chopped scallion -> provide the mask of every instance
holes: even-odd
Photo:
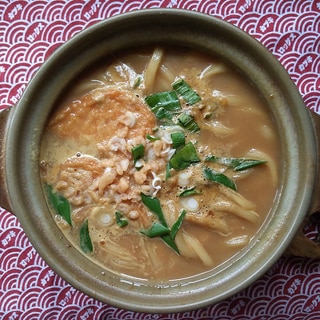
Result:
[[[134,165],[136,166],[137,161],[143,157],[144,156],[145,148],[144,150],[144,146],[143,144],[139,144],[135,146],[131,149],[132,157],[133,155]],[[137,169],[141,169],[140,165]]]
[[[192,188],[187,189],[180,193],[179,196],[180,197],[186,197],[194,195],[201,194],[201,191],[197,190],[196,191],[196,187],[192,187]]]
[[[178,118],[178,124],[190,132],[195,132],[195,133],[200,131],[200,127],[199,126],[196,122],[192,116],[185,113],[181,113]]]
[[[241,158],[231,158],[212,156],[207,156],[206,161],[214,162],[225,165],[226,166],[231,168],[236,171],[239,171],[248,169],[252,167],[266,163],[268,162],[264,160],[260,160]]]
[[[237,188],[236,185],[232,179],[221,173],[207,167],[204,167],[203,171],[204,173],[205,178],[209,180],[223,185],[234,190],[238,189]]]
[[[159,109],[163,108],[165,110],[172,113],[179,112],[181,109],[179,98],[176,93],[175,91],[164,91],[166,92],[162,92],[156,93],[146,97],[145,100],[151,109],[153,113],[157,113]]]
[[[143,193],[141,193],[141,197],[143,204],[147,207],[154,213],[155,213],[158,218],[160,222],[163,226],[168,227],[167,223],[164,216],[160,203],[159,199],[155,197],[152,197]]]
[[[195,148],[191,141],[178,150],[171,158],[169,161],[170,167],[175,169],[178,170],[182,170],[188,167],[193,164],[200,162],[200,158],[198,156]]]
[[[186,81],[180,78],[181,79],[176,80],[172,85],[173,88],[178,94],[180,96],[190,105],[193,105],[201,100],[200,96],[192,89]]]
[[[172,145],[174,149],[178,149],[180,147],[185,145],[185,136],[183,132],[175,132],[171,134],[172,144]]]
[[[80,246],[82,250],[86,253],[89,253],[93,251],[93,247],[89,232],[88,222],[87,218],[80,229]]]
[[[62,216],[65,221],[70,225],[72,226],[71,211],[69,201],[60,194],[53,191],[53,187],[50,185],[46,185],[46,189],[48,194],[49,201],[52,205],[57,213]]]
[[[145,235],[149,237],[149,238],[160,237],[171,234],[170,233],[170,229],[169,228],[164,226],[160,223],[156,222],[154,222],[149,230],[141,230],[140,232]]]
[[[186,214],[186,212],[187,211],[183,210],[182,211],[175,223],[173,225],[171,229],[171,234],[170,234],[172,239],[174,240],[176,236],[176,235],[180,228],[182,224],[184,218]]]
[[[149,141],[153,142],[159,140],[160,140],[160,138],[152,136],[148,134],[147,133],[146,137]]]
[[[125,218],[124,218],[122,213],[118,211],[116,211],[115,214],[116,219],[116,223],[121,227],[124,227],[128,225],[128,220]]]

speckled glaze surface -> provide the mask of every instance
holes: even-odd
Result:
[[[141,312],[174,312],[199,308],[224,299],[246,287],[265,272],[283,253],[309,209],[317,173],[317,157],[315,136],[310,117],[296,88],[285,71],[273,56],[255,40],[230,24],[218,19],[189,11],[152,9],[118,16],[96,24],[77,35],[53,53],[40,69],[27,88],[19,103],[3,118],[1,126],[4,133],[1,138],[2,155],[1,160],[2,189],[1,204],[16,215],[35,248],[53,270],[75,287],[92,297],[114,306]],[[121,49],[157,44],[180,45],[195,48],[222,58],[244,73],[265,99],[276,122],[280,134],[283,153],[281,188],[269,217],[252,242],[233,258],[211,271],[191,278],[183,282],[157,283],[142,281],[136,281],[108,272],[90,261],[68,243],[51,217],[41,189],[38,164],[38,157],[41,134],[49,114],[63,90],[81,71],[100,59]],[[300,170],[307,167],[308,171]]]

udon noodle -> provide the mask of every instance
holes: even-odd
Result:
[[[182,278],[212,269],[236,254],[251,241],[270,210],[278,188],[280,153],[277,132],[262,100],[253,87],[232,68],[223,62],[189,50],[175,50],[168,48],[156,48],[125,53],[79,80],[66,95],[50,118],[43,137],[40,156],[41,175],[56,222],[72,243],[97,263],[112,271],[146,279],[164,280]]]

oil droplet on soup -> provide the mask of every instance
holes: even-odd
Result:
[[[50,118],[42,139],[40,159],[41,175],[44,186],[49,188],[48,198],[57,223],[68,239],[91,259],[111,271],[145,279],[166,280],[188,277],[216,267],[237,253],[251,241],[270,211],[277,192],[280,157],[279,138],[272,119],[257,91],[229,66],[218,60],[192,51],[167,48],[154,48],[121,54],[115,59],[90,72],[69,90]]]

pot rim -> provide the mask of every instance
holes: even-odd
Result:
[[[99,22],[83,31],[57,49],[42,66],[28,86],[18,105],[11,110],[6,132],[5,158],[6,182],[11,201],[11,206],[31,242],[42,257],[54,271],[76,288],[92,297],[121,308],[142,312],[175,312],[200,308],[227,298],[246,287],[265,273],[282,254],[289,244],[308,210],[315,181],[316,160],[315,139],[309,114],[296,88],[287,73],[276,59],[257,41],[243,31],[225,21],[204,14],[178,9],[150,9],[126,13]],[[244,49],[238,48],[240,56],[232,58],[239,63],[244,59],[240,68],[243,73],[247,65],[256,66],[250,75],[250,80],[257,83],[264,96],[269,98],[278,108],[272,111],[282,128],[286,127],[286,131],[282,133],[282,146],[286,152],[284,156],[282,182],[274,207],[271,211],[268,224],[264,224],[251,244],[234,257],[212,271],[190,278],[189,284],[182,285],[174,281],[157,285],[143,281],[131,281],[112,274],[90,262],[64,238],[51,216],[47,217],[48,209],[41,189],[38,165],[39,145],[42,131],[49,113],[57,98],[56,93],[78,74],[72,71],[80,60],[85,59],[92,61],[102,54],[101,44],[97,52],[88,48],[95,38],[108,38],[108,44],[112,47],[108,52],[114,52],[117,46],[124,46],[127,40],[120,32],[126,30],[130,35],[143,26],[146,33],[131,42],[130,46],[143,43],[151,32],[147,27],[158,29],[160,27],[172,32],[177,29],[185,44],[190,45],[196,35],[220,44],[222,48],[212,49],[210,45],[202,44],[206,49],[215,50],[217,55],[223,55],[223,50],[241,45],[251,52],[245,57]],[[161,38],[169,44],[173,44],[177,36],[173,33]],[[53,73],[59,65],[73,74],[71,75]],[[192,35],[184,35],[179,23],[184,23]],[[291,177],[298,166],[307,166],[307,173],[301,170]],[[69,61],[71,52],[80,52],[73,61]],[[234,54],[227,52],[227,61]],[[22,138],[31,143],[21,144]],[[266,87],[262,88],[262,83],[268,83]],[[238,277],[247,279],[239,282]],[[47,98],[43,96],[43,92],[47,94]],[[88,49],[82,52],[83,47]],[[158,304],[154,305],[155,298]]]

